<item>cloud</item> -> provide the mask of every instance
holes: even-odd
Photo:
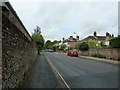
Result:
[[[57,39],[61,39],[64,37],[70,37],[68,36],[73,35],[73,32],[76,32],[79,36],[80,34],[80,38],[84,38],[89,35],[92,35],[94,31],[98,31],[96,32],[100,35],[105,35],[106,32],[109,32],[114,34],[117,35],[117,23],[118,17],[117,2],[76,2],[53,2],[36,2],[20,3],[14,2],[16,3],[12,3],[15,9],[26,27],[30,34],[37,25],[41,27],[42,29],[42,33],[45,39],[50,39],[52,40]]]
[[[60,31],[56,28],[52,28],[50,29],[47,31],[48,30],[43,31],[43,33],[41,34],[43,34],[45,38],[50,39],[54,39],[56,36],[57,38],[57,36],[59,32]]]

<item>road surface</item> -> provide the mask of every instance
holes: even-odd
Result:
[[[93,60],[85,59],[77,57],[71,57],[63,54],[59,54],[47,52],[45,54],[57,69],[59,72],[63,77],[67,83],[71,88],[118,88],[118,67],[119,66],[115,65],[110,64],[97,61]]]

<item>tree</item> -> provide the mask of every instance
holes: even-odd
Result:
[[[41,34],[41,28],[38,26],[37,25],[35,30],[34,28],[34,34],[42,35]]]
[[[68,47],[68,50],[70,50],[74,49],[74,47]]]
[[[66,48],[66,44],[61,44],[60,46],[60,50],[64,50]]]
[[[43,50],[42,49],[44,45],[44,39],[42,35],[41,34],[41,29],[37,26],[35,30],[34,28],[34,33],[32,34],[32,38],[36,43],[38,47],[39,50]]]
[[[101,45],[95,40],[89,40],[88,43],[89,48],[94,48],[99,47],[100,49]],[[96,46],[97,43],[98,46]]]
[[[81,42],[78,47],[80,50],[84,51],[89,49],[89,47],[87,43],[85,42]]]
[[[44,49],[52,49],[53,43],[49,40],[47,40],[44,47],[46,48]]]
[[[52,48],[55,52],[59,47],[60,46],[53,45]]]
[[[54,40],[53,43],[54,44],[58,43],[60,41]]]
[[[113,37],[110,41],[110,46],[114,48],[120,48],[120,36],[116,37]]]

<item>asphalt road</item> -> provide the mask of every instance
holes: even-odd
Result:
[[[110,64],[97,61],[93,60],[85,59],[77,57],[71,57],[63,54],[59,54],[46,52],[45,54],[57,69],[63,77],[67,83],[71,88],[118,88],[118,67],[119,66],[115,65]]]
[[[51,68],[48,63],[44,55],[43,54],[39,56],[38,60],[31,73],[29,76],[29,77],[25,84],[25,88],[58,88],[59,86],[59,85],[55,76],[52,70],[51,69]]]

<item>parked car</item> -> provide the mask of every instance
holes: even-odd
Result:
[[[67,53],[68,56],[77,56],[78,58],[78,52],[75,50],[69,50]]]
[[[69,56],[71,55],[71,51],[70,49],[67,53],[68,57]]]
[[[46,49],[45,52],[53,52],[53,50],[51,49]]]
[[[49,49],[49,52],[53,52],[53,50],[51,49]]]
[[[71,55],[69,56],[77,56],[78,58],[78,52],[76,50],[72,50],[74,51],[71,51]]]

